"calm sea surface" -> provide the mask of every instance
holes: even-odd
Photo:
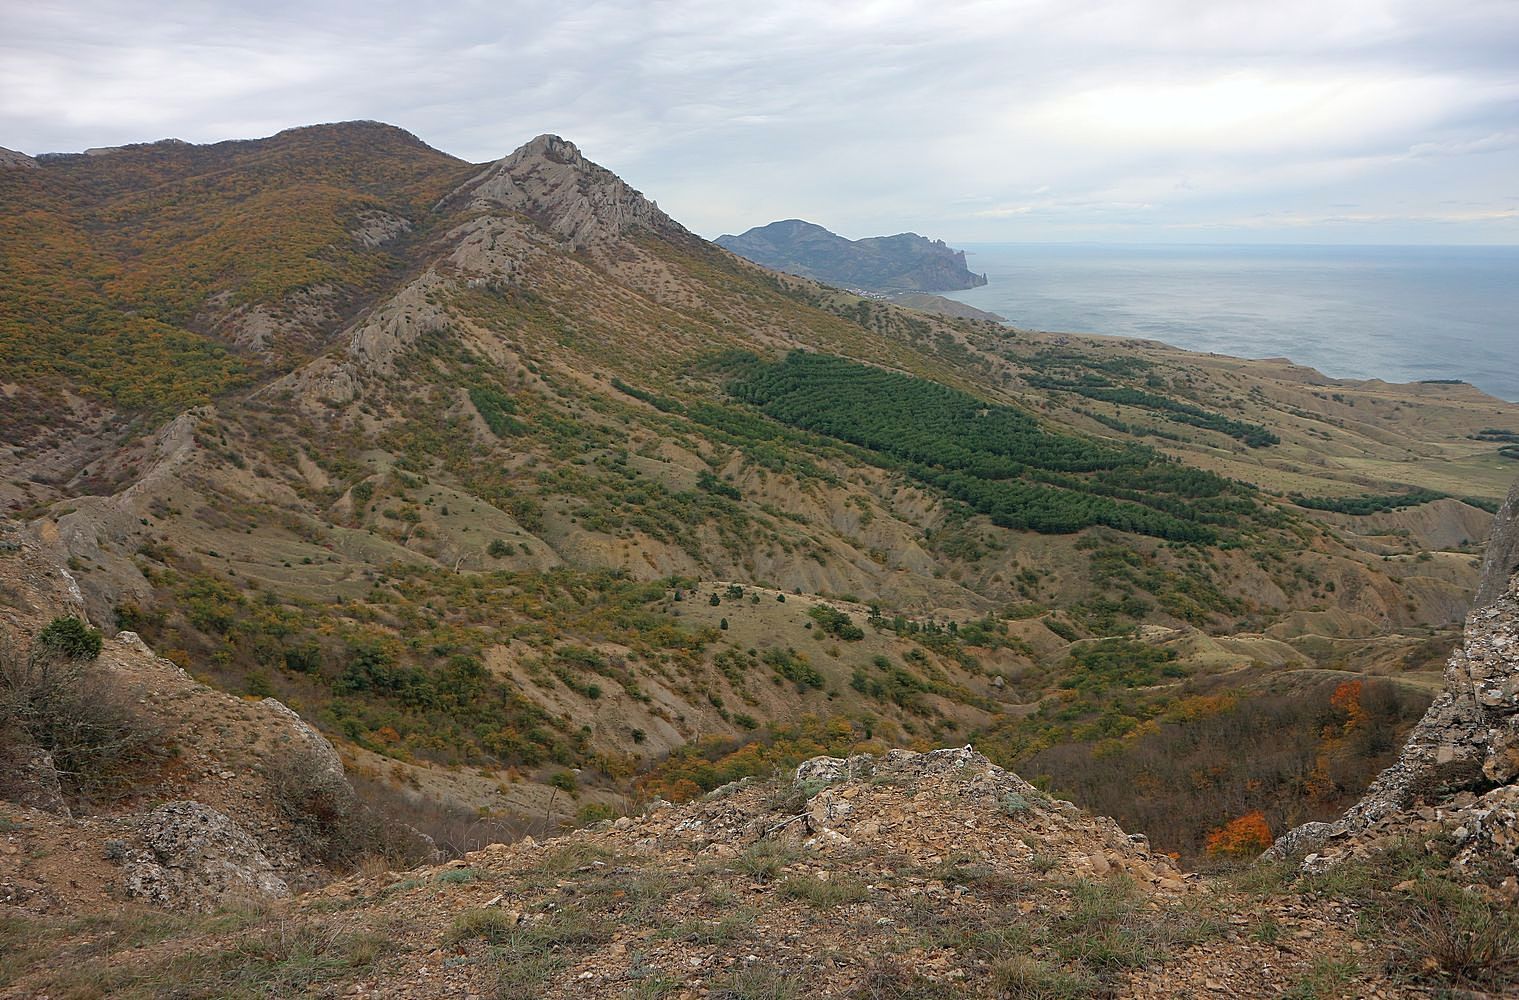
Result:
[[[1016,326],[1049,331],[1083,332],[1154,339],[1183,348],[1251,358],[1286,357],[1335,377],[1408,381],[1461,378],[1498,397],[1519,402],[1519,247],[1204,246],[1065,244],[962,244],[971,270],[988,273],[989,285],[947,295],[966,304],[1003,315]]]

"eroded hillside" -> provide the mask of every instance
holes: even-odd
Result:
[[[1016,331],[995,323],[927,316],[764,271],[700,240],[561,138],[541,137],[494,164],[465,165],[383,125],[299,129],[267,140],[202,147],[156,144],[2,170],[7,246],[28,248],[39,270],[7,286],[5,486],[15,517],[73,573],[94,622],[139,632],[155,651],[228,691],[287,700],[372,775],[444,800],[509,816],[530,788],[555,818],[595,812],[640,788],[686,795],[817,752],[958,741],[975,734],[1049,788],[1086,791],[1096,761],[1131,748],[1166,754],[1166,740],[1290,734],[1299,755],[1270,781],[1236,766],[1203,787],[1185,770],[1163,794],[1193,821],[1165,847],[1196,853],[1208,832],[1255,808],[1277,829],[1344,808],[1422,710],[1474,584],[1488,513],[1512,473],[1496,442],[1516,424],[1516,408],[1459,386],[1340,382],[1288,364],[1196,356],[1154,344]],[[1324,740],[1321,721],[1348,683],[1374,723],[1363,743]]]

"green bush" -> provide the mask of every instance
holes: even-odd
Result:
[[[91,660],[98,656],[102,648],[102,637],[100,631],[87,625],[84,621],[76,616],[61,616],[53,619],[37,636],[38,648],[77,660]]]

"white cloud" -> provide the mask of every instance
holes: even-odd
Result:
[[[1519,5],[1507,0],[1272,0],[866,0],[825,4],[779,0],[749,9],[692,0],[553,0],[336,3],[77,0],[0,8],[0,144],[36,152],[175,136],[198,141],[258,135],[292,125],[359,117],[393,121],[439,147],[474,160],[498,157],[539,131],[559,132],[626,177],[697,231],[713,235],[788,216],[807,216],[853,236],[911,228],[957,238],[1058,238],[1064,224],[1131,235],[1135,227],[1219,225],[1246,218],[1328,218],[1331,203],[1354,202],[1371,214],[1410,218],[1453,189],[1479,204],[1470,224],[1482,239],[1505,226],[1519,170]]]

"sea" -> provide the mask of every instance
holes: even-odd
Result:
[[[1142,244],[962,243],[970,270],[988,275],[987,286],[944,294],[968,305],[1002,315],[1016,327],[1048,331],[1079,332],[1151,339],[1186,349],[1250,358],[1285,357],[1336,378],[1377,378],[1392,382],[1460,379],[1504,400],[1519,401],[1519,246],[1146,245]]]

